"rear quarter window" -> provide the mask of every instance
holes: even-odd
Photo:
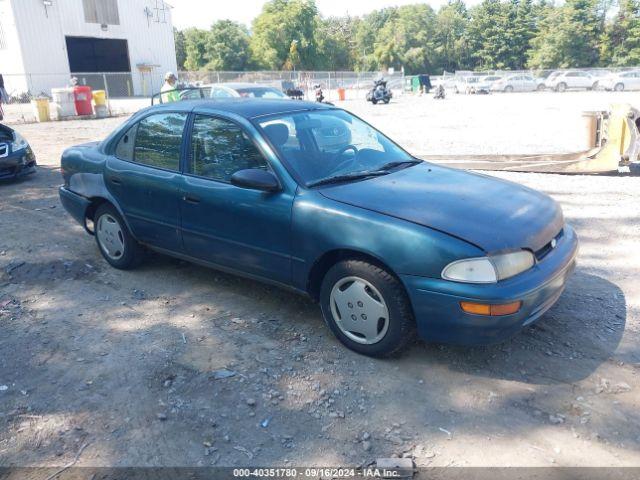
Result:
[[[117,158],[128,161],[133,161],[134,155],[134,150],[136,135],[138,125],[137,123],[130,127],[127,131],[120,139],[117,144],[114,153]]]

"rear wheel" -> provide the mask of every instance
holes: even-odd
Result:
[[[122,218],[116,209],[110,204],[102,204],[97,210],[94,217],[95,233],[95,238],[101,253],[107,262],[112,266],[119,269],[130,269],[138,265],[142,258],[142,248],[132,236]]]
[[[563,82],[562,82],[557,85],[556,90],[558,92],[563,92],[567,90],[567,84]]]
[[[624,90],[624,84],[622,83],[618,83],[614,86],[614,90],[618,92],[620,92]]]
[[[343,344],[352,350],[365,355],[376,357],[389,356],[401,350],[413,336],[415,324],[407,295],[399,281],[387,271],[375,265],[359,260],[347,260],[334,265],[326,274],[321,287],[320,303],[324,319],[332,331]]]
[[[514,87],[510,85],[509,85],[505,87],[504,90],[505,93],[512,93],[514,91]]]
[[[544,84],[539,84],[536,89],[538,90],[536,91],[544,91],[546,88]]]

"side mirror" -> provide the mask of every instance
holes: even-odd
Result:
[[[269,192],[275,192],[280,190],[280,185],[277,179],[273,173],[269,171],[261,169],[247,169],[238,171],[231,176],[231,184],[238,187]]]

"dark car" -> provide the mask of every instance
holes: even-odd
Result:
[[[0,180],[7,179],[11,179],[35,173],[36,169],[36,158],[31,148],[26,140],[16,131],[4,125],[0,124]]]
[[[238,98],[284,99],[288,101],[289,97],[282,91],[274,87],[247,83],[221,83],[219,84],[208,84],[181,91],[180,96],[181,100],[191,100],[203,98],[221,99]]]
[[[574,230],[566,224],[558,204],[542,193],[499,179],[444,167],[417,160],[365,122],[343,110],[318,103],[267,100],[189,101],[151,107],[138,113],[102,142],[68,148],[62,156],[63,185],[60,189],[60,198],[67,211],[93,235],[105,260],[116,268],[129,269],[142,260],[142,246],[173,256],[279,285],[306,294],[318,301],[328,326],[345,345],[360,353],[376,356],[392,354],[413,338],[416,327],[422,338],[443,342],[485,344],[501,341],[538,319],[557,301],[574,267],[578,243]]]

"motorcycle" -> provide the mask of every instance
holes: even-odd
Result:
[[[389,103],[393,95],[391,90],[387,86],[387,82],[383,78],[374,82],[374,86],[367,94],[366,99],[374,104],[374,105],[380,102],[387,104]]]
[[[323,103],[325,98],[323,92],[322,87],[319,83],[314,86],[315,90],[315,94],[316,102]]]
[[[441,84],[437,86],[435,90],[434,99],[444,99],[446,98],[446,94],[444,86]]]

